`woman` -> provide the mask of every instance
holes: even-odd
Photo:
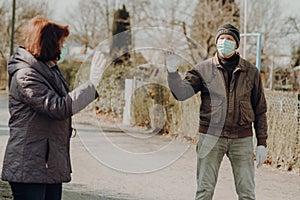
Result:
[[[8,70],[9,74],[12,78],[10,87],[9,102],[10,120],[9,118],[10,135],[5,154],[2,173],[2,180],[9,181],[12,191],[15,200],[44,200],[46,199],[57,200],[61,199],[62,187],[62,182],[68,182],[71,180],[70,147],[70,137],[72,133],[71,120],[71,116],[80,111],[97,97],[97,93],[95,87],[99,82],[103,72],[106,61],[100,52],[96,52],[92,62],[90,80],[70,92],[64,79],[57,65],[61,55],[63,45],[69,34],[69,27],[60,25],[41,17],[35,17],[29,23],[24,30],[24,41],[23,46],[18,47],[15,53],[11,58],[8,64]]]

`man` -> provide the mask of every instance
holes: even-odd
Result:
[[[263,164],[266,158],[267,123],[266,114],[267,109],[263,86],[260,77],[258,69],[252,64],[240,57],[237,51],[240,41],[240,34],[238,29],[230,24],[226,24],[219,27],[216,34],[215,40],[217,47],[217,52],[215,56],[204,61],[195,66],[192,70],[188,71],[182,80],[177,71],[180,60],[176,55],[172,54],[167,56],[166,61],[168,72],[168,83],[174,97],[178,100],[182,101],[190,97],[199,92],[201,93],[201,99],[199,129],[199,139],[196,150],[197,152],[197,183],[196,200],[212,200],[220,166],[225,153],[230,160],[234,176],[236,191],[240,200],[244,200],[255,199],[254,167],[253,150],[253,126],[257,141],[256,159],[259,167]]]

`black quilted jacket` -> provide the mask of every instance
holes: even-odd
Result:
[[[8,65],[8,71],[12,78],[9,97],[9,105],[10,117],[9,121],[10,135],[6,149],[2,172],[2,179],[6,181],[25,183],[46,183],[50,184],[55,183],[69,182],[71,180],[70,147],[70,138],[72,130],[71,125],[71,116],[78,112],[95,99],[96,91],[92,83],[88,81],[71,92],[67,91],[66,85],[63,79],[57,71],[44,63],[35,59],[30,53],[20,46],[11,58]]]

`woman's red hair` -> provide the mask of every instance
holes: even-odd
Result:
[[[52,22],[45,18],[37,16],[29,21],[28,25],[25,28],[23,32],[24,41],[23,45],[31,54],[39,60],[44,61],[49,61],[53,60],[58,59],[61,52],[61,46],[64,41],[69,35],[69,27],[65,26]]]

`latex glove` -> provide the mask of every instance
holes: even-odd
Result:
[[[89,80],[92,82],[95,87],[97,87],[100,81],[105,70],[106,63],[106,59],[104,57],[103,53],[99,52],[101,51],[96,51],[93,56],[91,64]]]
[[[258,145],[260,146],[257,146],[256,152],[256,156],[257,168],[261,167],[262,165],[265,161],[267,157],[266,154],[266,147],[262,145]]]
[[[181,62],[181,58],[177,55],[175,55],[173,50],[168,50],[168,52],[166,56],[166,63],[168,72],[176,72],[178,70],[180,62]]]

